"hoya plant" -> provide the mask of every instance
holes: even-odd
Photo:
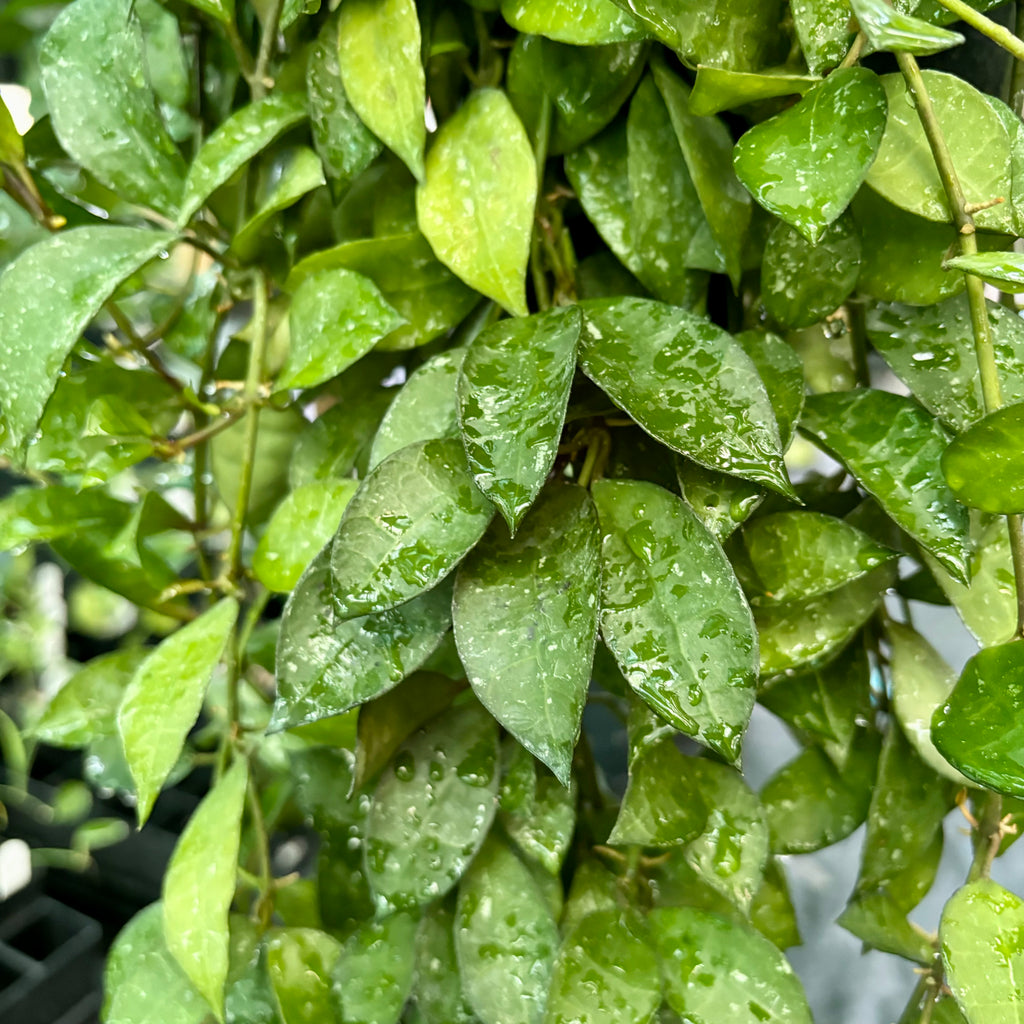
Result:
[[[839,922],[866,945],[910,961],[903,1022],[1004,1024],[1024,1015],[1024,899],[989,878],[1024,817],[1024,333],[1013,295],[1024,290],[1024,44],[978,0],[590,0],[10,0],[0,18],[15,77],[32,92],[29,131],[0,106],[0,407],[6,495],[0,502],[6,696],[4,804],[39,808],[30,765],[41,745],[82,749],[89,780],[121,798],[143,829],[165,790],[191,775],[210,783],[178,839],[158,899],[129,922],[109,951],[105,1024],[324,1024],[807,1023],[811,1010],[784,951],[800,941],[782,859],[822,849],[866,825],[860,874]],[[46,679],[28,647],[41,620],[25,583],[43,565],[56,568],[104,651]],[[931,935],[910,919],[937,874],[946,816],[959,805],[974,859]],[[787,725],[800,749],[757,793],[742,775],[742,750],[755,702]],[[958,678],[914,624],[925,603],[952,606],[980,645]],[[97,822],[75,834],[75,864],[124,831]],[[964,20],[989,51],[958,66]],[[311,854],[284,868],[280,852],[298,836]]]

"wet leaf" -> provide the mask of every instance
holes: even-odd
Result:
[[[168,247],[175,237],[170,233],[116,226],[98,226],[66,230],[32,246],[5,268],[0,280],[0,403],[7,428],[6,446],[14,450],[24,445],[36,429],[66,359],[83,331],[121,282]],[[46,295],[46,302],[32,301],[31,296]]]
[[[874,161],[886,123],[882,88],[877,77],[865,68],[848,68],[835,71],[794,106],[749,130],[736,145],[734,160],[737,175],[760,204],[799,231],[812,245],[820,242],[826,228],[836,220],[847,207]]]
[[[967,1020],[974,1024],[1012,1024],[1020,1017],[1020,1008],[1024,1001],[1024,985],[1021,981],[1022,953],[1020,931],[1024,916],[1024,904],[1018,896],[989,879],[979,879],[959,889],[948,901],[943,911],[939,931],[943,961],[948,985]]]
[[[650,916],[652,934],[661,959],[668,1004],[681,1016],[711,1024],[783,1024],[810,1024],[811,1016],[799,981],[781,952],[750,926],[690,907],[655,909]]]
[[[791,5],[794,24],[803,55],[812,73],[819,74],[839,64],[852,44],[854,34],[851,30],[852,12],[846,0],[792,0]]]
[[[939,752],[956,768],[970,779],[989,789],[1024,797],[1024,771],[1021,767],[1021,751],[1024,741],[1018,708],[1024,703],[1024,641],[1015,640],[981,650],[968,661],[953,691],[932,718],[932,739]]]
[[[565,43],[589,47],[645,37],[647,33],[645,28],[629,11],[618,6],[611,0],[502,0],[501,11],[503,19],[521,33],[532,33]]]
[[[943,454],[941,464],[944,477],[957,498],[966,505],[991,513],[1014,514],[1024,512],[1024,487],[1022,453],[1024,438],[1024,402],[995,410],[968,428],[953,440]]]
[[[935,946],[926,932],[907,918],[906,911],[902,909],[889,891],[871,891],[853,897],[836,922],[871,948],[896,955],[927,967],[935,961]]]
[[[465,999],[456,954],[454,934],[455,916],[453,901],[449,899],[434,904],[426,910],[421,921],[416,940],[416,956],[411,1024],[471,1024],[476,1020]]]
[[[390,455],[368,475],[347,507],[332,546],[331,565],[333,595],[337,614],[345,618],[391,609],[438,584],[479,540],[493,515],[493,508],[474,484],[467,469],[461,444],[454,439],[418,442]]]
[[[497,758],[497,724],[476,702],[466,702],[438,717],[403,744],[377,784],[367,824],[366,870],[379,912],[425,905],[444,895],[456,884],[482,843],[495,814],[498,783]]]
[[[177,630],[161,642],[139,666],[125,692],[118,714],[118,726],[123,741],[125,754],[138,794],[137,811],[140,827],[147,819],[160,790],[179,757],[186,737],[198,717],[209,682],[230,638],[238,612],[237,601],[225,597],[199,618]]]
[[[163,906],[158,902],[149,905],[133,917],[118,934],[107,958],[104,976],[104,998],[102,1018],[106,1024],[147,1024],[159,1020],[163,1024],[200,1024],[209,1019],[210,1007],[196,990],[167,948],[163,926]]]
[[[710,532],[722,544],[734,530],[752,514],[764,499],[765,492],[755,484],[708,469],[688,460],[677,459],[677,478],[682,495]]]
[[[558,930],[547,904],[527,869],[511,849],[493,837],[487,840],[460,884],[455,926],[455,938],[461,977],[468,1002],[483,1024],[540,1024],[544,1019],[544,1008],[558,944]]]
[[[821,80],[817,75],[802,74],[799,69],[783,67],[761,69],[757,73],[731,70],[709,66],[699,66],[690,101],[690,110],[694,115],[708,116],[748,104],[783,96],[802,95]]]
[[[679,729],[698,738],[730,760],[738,758],[742,736],[753,705],[756,674],[757,644],[750,612],[730,566],[719,545],[684,502],[655,485],[631,481],[600,481],[592,488],[601,525],[604,563],[601,622],[602,634],[629,683],[648,704]]]
[[[283,593],[291,592],[315,556],[333,536],[345,508],[358,486],[355,480],[314,481],[293,490],[276,509],[253,555],[252,567],[255,575],[268,589]]]
[[[147,79],[142,34],[137,21],[131,17],[132,0],[80,0],[59,13],[43,41],[39,56],[42,83],[52,127],[64,150],[105,185],[132,202],[151,207],[168,217],[177,211],[186,167],[158,112],[156,99]],[[69,280],[67,272],[53,274],[51,287],[59,287]],[[92,255],[110,260],[110,250],[100,245]],[[3,328],[0,333],[9,338],[15,333]]]
[[[1015,253],[988,252],[964,256],[955,256],[947,260],[945,266],[951,270],[957,270],[983,278],[989,284],[1008,294],[1024,292],[1024,257]]]
[[[353,271],[338,268],[309,275],[296,290],[289,311],[289,347],[287,360],[275,384],[278,390],[314,386],[335,377],[359,359],[385,337],[402,326],[405,320],[384,298],[371,280]]]
[[[588,1024],[648,1024],[660,1003],[662,986],[658,959],[649,941],[642,923],[633,915],[617,909],[609,909],[586,915],[565,937],[555,962],[544,1024],[572,1024],[579,1021]]]
[[[526,315],[525,278],[537,191],[537,172],[529,140],[505,93],[489,88],[474,90],[458,112],[443,124],[426,160],[425,180],[416,193],[417,223],[437,255],[461,280],[517,315]]]
[[[421,56],[420,27],[414,0],[351,0],[341,7],[339,18],[339,68],[345,93],[362,122],[401,159],[419,181],[424,177],[423,153],[426,135],[424,115],[425,97],[425,79]]]
[[[179,838],[163,881],[163,921],[168,949],[213,1009],[218,1020],[224,1020],[224,990],[228,972],[229,931],[228,914],[235,891],[242,814],[248,778],[246,760],[240,757],[200,803]]]
[[[558,876],[573,837],[576,821],[576,787],[574,782],[567,788],[542,769],[538,769],[533,780],[535,762],[529,757],[530,779],[536,783],[528,801],[523,806],[507,809],[503,793],[499,817],[508,837],[529,862],[540,865],[553,876]]]
[[[652,436],[704,466],[764,484],[783,494],[792,494],[783,463],[777,427],[764,386],[743,349],[734,339],[709,321],[685,311],[646,299],[590,300],[582,305],[585,319],[581,337],[580,366],[605,392]]]
[[[891,518],[943,564],[952,575],[964,582],[968,581],[967,544],[968,521],[966,511],[956,500],[939,472],[939,461],[948,441],[942,428],[913,399],[876,390],[862,389],[856,391],[810,396],[806,402],[802,425],[826,451],[841,461]]]
[[[316,556],[299,581],[285,608],[277,647],[277,698],[270,730],[290,728],[341,713],[388,690],[421,665],[437,646],[449,625],[450,601],[448,588],[441,587],[397,608],[356,618],[341,618],[332,600],[328,545]]]
[[[318,1024],[336,1019],[335,1010],[331,997],[331,973],[341,953],[341,945],[338,940],[324,932],[313,928],[283,928],[271,930],[267,946],[267,967],[283,1024]]]
[[[750,920],[757,930],[782,950],[802,943],[795,911],[790,897],[788,884],[782,862],[773,856],[767,861],[764,879],[754,898],[750,908]]]
[[[478,699],[520,743],[546,764],[564,786],[568,786],[573,752],[578,737],[596,641],[600,579],[600,541],[596,510],[585,489],[569,485],[554,485],[543,493],[513,540],[502,522],[496,522],[459,569],[453,603],[453,623],[459,654]]]
[[[302,93],[281,93],[271,95],[235,112],[207,138],[188,171],[178,215],[178,225],[185,225],[213,193],[282,133],[307,117],[305,98]]]
[[[347,940],[332,970],[332,990],[335,1002],[346,1024],[397,1024],[413,984],[414,953],[418,922],[416,917],[406,913],[396,913],[382,920],[367,922]]]
[[[976,203],[1012,194],[1010,141],[1000,118],[979,91],[959,77],[927,69],[922,74],[940,129],[946,138],[967,202]],[[914,104],[901,74],[889,74],[881,77],[888,103],[888,116],[877,156],[866,179],[869,185],[891,203],[928,220],[946,222],[950,220],[945,193]],[[979,227],[1012,233],[1012,209],[1001,203],[973,215]],[[956,126],[972,123],[972,138],[968,139]],[[974,145],[975,136],[987,139],[984,148]]]
[[[870,50],[901,52],[922,55],[932,54],[962,44],[965,38],[959,33],[946,30],[900,12],[882,0],[848,0],[861,30],[865,33]]]

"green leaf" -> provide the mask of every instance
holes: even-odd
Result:
[[[63,363],[84,330],[119,284],[172,244],[174,236],[168,232],[113,226],[99,226],[66,230],[32,246],[5,268],[0,281],[0,402],[7,428],[6,446],[14,450],[24,445],[34,432],[58,380]],[[29,300],[45,294],[45,302]]]
[[[458,571],[453,604],[453,621],[458,650],[474,692],[496,719],[524,746],[548,766],[564,786],[568,786],[573,752],[579,733],[596,641],[600,574],[600,538],[594,505],[584,489],[569,485],[554,485],[541,496],[513,540],[502,522],[494,524]]]
[[[755,484],[708,469],[688,460],[678,459],[676,469],[678,482],[682,495],[713,536],[722,544],[732,534],[734,530],[752,514],[764,499],[764,492]]]
[[[117,713],[123,694],[140,663],[148,653],[145,648],[128,647],[95,657],[68,679],[54,696],[33,728],[32,733],[39,741],[60,747],[83,747],[98,738],[117,735]]]
[[[293,490],[276,509],[253,555],[252,566],[254,574],[270,590],[287,593],[294,589],[303,573],[316,555],[333,536],[345,508],[358,487],[356,480],[313,481]]]
[[[919,19],[901,13],[882,0],[848,0],[861,30],[865,33],[870,50],[901,52],[922,55],[933,54],[964,43],[964,37],[959,33],[939,28]]]
[[[939,932],[943,960],[948,985],[970,1024],[1013,1024],[1020,1019],[1020,1009],[1024,1001],[1024,984],[1021,980],[1024,955],[1021,944],[1021,929],[1024,924],[1024,900],[989,879],[979,879],[960,888],[949,900],[943,910]]]
[[[235,892],[242,815],[248,780],[247,761],[240,757],[201,802],[179,838],[163,881],[163,907],[164,929],[168,949],[213,1009],[218,1020],[224,1021],[224,992],[228,971],[229,932],[228,914]]]
[[[630,12],[619,7],[611,0],[501,0],[501,11],[503,19],[519,32],[545,36],[563,43],[592,47],[645,37],[647,33],[644,27]]]
[[[537,172],[529,140],[506,94],[496,89],[486,88],[473,91],[458,112],[442,125],[426,160],[425,180],[416,191],[417,222],[440,260],[468,285],[517,315],[526,315],[525,280],[537,191]]]
[[[278,695],[270,730],[291,728],[341,713],[388,690],[421,665],[434,650],[449,626],[450,605],[448,589],[443,586],[395,609],[356,618],[341,618],[331,598],[330,544],[316,556],[295,587],[284,610],[277,650],[277,675]]]
[[[876,390],[861,389],[849,392],[817,395],[807,398],[802,425],[820,446],[841,461],[898,525],[940,561],[947,570],[962,582],[968,581],[967,542],[968,523],[966,510],[957,502],[938,469],[948,439],[940,426],[911,398]]]
[[[923,308],[892,303],[881,303],[869,308],[866,315],[866,332],[871,343],[924,406],[958,434],[985,415],[978,362],[975,356],[969,306],[965,296],[958,296],[940,304]],[[1016,313],[990,300],[987,304],[989,324],[1002,394],[1007,403],[1024,401],[1024,326]]]
[[[589,301],[582,305],[585,319],[581,336],[580,367],[650,435],[702,465],[764,484],[785,495],[792,494],[782,459],[777,426],[766,391],[749,357],[732,337],[707,320],[682,310],[649,300],[626,298]]]
[[[978,90],[957,76],[927,69],[922,73],[940,130],[945,137],[967,202],[976,203],[1012,194],[1010,141],[1001,119]],[[881,76],[888,103],[888,116],[876,159],[867,177],[867,183],[892,204],[932,221],[950,222],[946,196],[919,117],[901,74]],[[979,227],[1008,232],[1014,231],[1012,210],[1003,203],[975,213],[974,218]],[[970,138],[960,130],[961,125],[972,124]],[[987,140],[984,146],[975,145],[977,137]]]
[[[155,96],[147,80],[142,34],[137,21],[131,17],[132,0],[80,0],[61,11],[44,39],[39,54],[41,76],[52,127],[64,150],[78,163],[120,196],[171,217],[176,212],[185,175],[184,163],[158,112]],[[67,280],[67,274],[53,274],[52,286],[58,286]],[[110,256],[106,245],[96,247],[95,256]],[[14,333],[4,329],[0,333],[9,338]]]
[[[757,594],[758,600],[770,603],[807,600],[833,591],[896,557],[897,553],[878,544],[865,534],[848,523],[817,512],[801,511],[777,513],[759,517],[743,530],[744,547],[763,591]]]
[[[500,321],[482,332],[471,345],[458,377],[458,420],[471,471],[478,487],[497,507],[513,532],[537,497],[554,464],[573,378],[582,319],[578,307],[557,308],[530,317]]]
[[[734,164],[738,177],[762,206],[795,228],[812,244],[818,244],[827,228],[843,213],[873,164],[886,126],[883,90],[876,75],[864,68],[839,69],[803,97],[796,105],[747,131],[736,146]]]
[[[945,261],[945,267],[980,277],[1003,292],[1010,294],[1024,292],[1024,256],[1011,252],[989,252],[963,256],[955,256]]]
[[[237,601],[225,597],[200,617],[168,636],[147,657],[137,670],[124,694],[118,715],[118,725],[124,745],[124,751],[138,794],[137,811],[140,827],[147,819],[161,787],[180,756],[186,736],[198,717],[209,682],[231,636],[238,613]]]
[[[750,926],[725,919],[704,911],[687,907],[655,909],[650,916],[652,934],[661,959],[668,1004],[681,1016],[711,1024],[809,1024],[811,1016],[799,981],[781,952]]]
[[[933,647],[911,627],[890,621],[885,628],[891,648],[890,663],[893,710],[902,729],[921,760],[941,775],[959,785],[970,785],[969,781],[938,752],[931,739],[931,724],[934,713],[948,699],[956,680],[955,674]]]
[[[991,513],[1018,514],[1024,511],[1024,490],[1022,444],[1024,440],[1024,402],[995,410],[968,428],[951,442],[943,454],[941,464],[944,477],[957,498],[966,505]]]
[[[791,345],[773,333],[761,330],[747,330],[736,335],[735,340],[750,358],[763,382],[773,407],[783,448],[789,448],[803,409],[806,389],[804,366],[801,358]]]
[[[319,1024],[336,1019],[336,1008],[331,997],[331,974],[341,952],[341,945],[338,940],[324,932],[313,928],[282,928],[271,931],[267,947],[267,968],[283,1024]]]
[[[460,884],[455,926],[455,938],[461,978],[468,1002],[483,1024],[542,1024],[549,983],[558,945],[558,929],[546,902],[527,869],[511,849],[494,837],[487,840]]]
[[[1021,750],[1024,745],[1024,734],[1017,710],[1024,698],[1024,641],[1014,640],[981,650],[968,661],[956,685],[946,701],[936,711],[932,720],[932,739],[939,752],[956,768],[970,779],[990,789],[1024,797],[1024,773]]]
[[[152,1024],[156,1021],[166,1024],[201,1024],[209,1019],[210,1008],[191,983],[167,948],[163,926],[163,906],[158,902],[149,905],[133,917],[117,936],[107,958],[104,976],[104,998],[102,1018],[106,1024]]]
[[[658,959],[647,938],[646,931],[637,917],[615,908],[588,914],[567,933],[556,959],[543,1024],[571,1024],[584,1021],[588,1024],[648,1024],[660,1003],[662,986]]]
[[[687,85],[660,61],[654,64],[654,79],[667,107],[674,130],[705,214],[712,235],[724,258],[726,271],[737,289],[741,270],[742,251],[751,215],[751,203],[733,168],[733,141],[726,126],[717,118],[696,116],[691,105],[691,97]],[[735,10],[725,18],[737,17]],[[761,5],[765,9],[772,7],[769,3]]]
[[[312,46],[306,73],[306,87],[313,141],[322,162],[324,171],[334,190],[335,198],[378,156],[382,148],[381,143],[360,119],[349,100],[341,80],[339,57],[339,33],[337,21],[327,23]]]
[[[750,907],[750,921],[760,932],[780,949],[785,949],[802,943],[795,910],[791,900],[786,876],[781,861],[773,856],[768,860],[764,879]]]
[[[906,913],[897,903],[890,891],[873,891],[854,896],[836,922],[871,948],[903,957],[926,968],[931,966],[935,959],[935,946],[926,932],[907,918]]]
[[[382,920],[367,922],[347,940],[332,970],[332,989],[335,1001],[346,1024],[396,1024],[412,988],[418,920],[408,913],[396,913]]]
[[[693,115],[708,116],[749,104],[784,96],[802,95],[822,80],[819,76],[803,74],[800,70],[787,67],[766,68],[754,73],[702,65],[697,68],[697,74],[690,100],[690,109]]]
[[[498,754],[497,724],[476,702],[466,702],[437,717],[402,746],[377,783],[367,823],[366,869],[379,913],[429,904],[453,888],[477,852],[490,827],[496,809],[498,782],[497,760]]]
[[[336,613],[344,619],[392,608],[435,586],[479,540],[493,515],[493,507],[477,489],[465,465],[465,458],[460,442],[450,439],[415,443],[389,456],[368,475],[347,507],[333,543],[331,565]]]
[[[602,634],[629,683],[648,704],[679,729],[698,738],[730,760],[738,758],[742,736],[753,706],[757,664],[757,641],[749,608],[721,547],[684,502],[655,485],[632,481],[599,481],[592,488],[603,535],[604,572],[601,619]]]
[[[408,1018],[411,1024],[472,1024],[476,1019],[466,1002],[458,967],[454,935],[455,915],[451,899],[435,903],[423,913],[416,941],[416,959],[412,1011]]]
[[[364,355],[380,341],[406,321],[384,298],[373,281],[353,271],[341,269],[323,271],[305,278],[295,292],[289,311],[290,342],[287,360],[275,384],[278,390],[315,386],[338,375]]]
[[[769,315],[784,326],[796,328],[808,327],[835,311],[850,295],[857,283],[861,262],[861,242],[856,226],[849,217],[842,217],[825,230],[817,245],[811,244],[798,232],[784,223],[777,224],[766,241],[762,269],[762,300]]]
[[[505,832],[527,861],[539,865],[553,876],[558,876],[573,837],[576,821],[576,788],[574,780],[567,789],[542,769],[535,769],[535,760],[527,756],[532,785],[529,799],[522,805],[508,809],[503,791],[499,816]]]
[[[851,30],[852,12],[846,0],[791,0],[792,15],[801,50],[811,72],[819,75],[840,63],[848,51],[855,35]]]
[[[467,352],[466,347],[459,347],[432,356],[411,374],[394,398],[380,422],[369,456],[369,468],[373,468],[390,455],[409,445],[427,440],[457,437],[459,432],[456,390],[459,372]]]
[[[417,179],[422,181],[424,176],[423,154],[426,135],[425,118],[425,79],[421,56],[420,27],[414,0],[346,0],[339,14],[339,40],[338,61],[345,94],[361,120],[385,145],[398,155]]]
[[[178,226],[186,224],[214,192],[281,134],[307,117],[305,97],[302,93],[281,93],[271,95],[236,111],[206,139],[189,169],[180,203]]]

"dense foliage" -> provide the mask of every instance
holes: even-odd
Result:
[[[205,770],[212,786],[181,834],[158,901],[131,921],[112,948],[106,978],[106,1024],[369,1022],[802,1024],[811,1014],[783,950],[800,941],[780,856],[819,850],[867,824],[861,873],[840,923],[866,944],[921,965],[902,1021],[1017,1022],[1024,1006],[1024,902],[988,878],[1024,813],[1024,651],[1014,574],[1024,579],[1024,329],[1011,296],[1024,288],[1024,130],[1020,40],[960,0],[243,0],[78,0],[55,7],[11,0],[0,14],[36,119],[23,137],[0,105],[0,407],[9,492],[0,502],[1,668],[7,675],[4,803],[35,808],[26,777],[37,743],[83,749],[89,782],[124,795],[144,826],[164,788]],[[44,563],[66,572],[72,629],[107,644],[60,685],[34,640],[43,632],[32,581]],[[974,829],[971,877],[949,897],[937,937],[907,920],[935,879],[946,815],[958,802]],[[802,750],[755,794],[740,772],[742,742],[756,701],[789,725]],[[911,601],[951,604],[983,647],[958,679],[911,621]],[[1010,50],[1005,73],[972,82],[916,59],[961,47],[958,15]],[[594,749],[617,719],[628,733],[628,786],[616,794]],[[298,873],[276,871],[282,838],[315,834],[315,854]],[[123,835],[114,821],[80,827],[66,864]]]

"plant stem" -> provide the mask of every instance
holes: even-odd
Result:
[[[223,26],[228,40],[241,72],[251,89],[253,82],[253,59],[239,33],[233,16]]]
[[[914,102],[946,193],[949,211],[959,233],[959,246],[961,255],[974,255],[978,251],[974,221],[967,209],[967,202],[947,144],[936,116],[917,62],[911,54],[897,53],[897,60]],[[980,374],[985,412],[990,413],[1002,407],[1003,401],[982,279],[974,275],[964,274],[975,344],[975,352]],[[1024,637],[1024,518],[1014,515],[1007,518],[1014,568],[1017,599],[1017,637]],[[949,0],[941,0],[948,8]]]
[[[542,223],[543,185],[551,125],[552,105],[547,93],[543,96],[534,145],[537,174],[537,185],[538,193],[531,242],[531,253],[530,266],[536,301],[539,310],[543,311],[551,307],[551,296],[543,262],[543,227]]]
[[[257,854],[261,884],[260,889],[260,896],[255,908],[258,919],[264,929],[269,925],[273,910],[274,881],[271,868],[267,831],[259,796],[250,770],[247,792],[249,805],[256,837]]]
[[[1016,59],[1013,65],[1011,76],[1009,99],[1009,104],[1019,117],[1024,111],[1024,60]],[[1016,7],[1015,33],[1018,38],[1024,37],[1024,0],[1018,0]]]
[[[854,66],[858,61],[865,45],[867,41],[866,35],[863,31],[859,31],[846,55],[836,69],[844,69]]]
[[[975,853],[967,878],[968,883],[990,876],[991,867],[999,848],[1004,833],[1001,826],[1002,816],[1002,797],[999,793],[989,792],[985,795],[982,811],[975,833]]]
[[[937,0],[940,5],[1008,51],[1018,60],[1024,60],[1024,43],[1011,31],[973,8],[961,0]]]
[[[230,412],[219,419],[207,424],[193,432],[180,438],[161,442],[162,447],[172,457],[182,453],[190,448],[195,447],[215,436],[232,425],[245,415],[247,407],[240,410]]]
[[[112,299],[106,303],[106,308],[120,331],[124,335],[133,351],[146,361],[155,372],[160,376],[175,390],[180,392],[184,389],[182,383],[169,372],[160,360],[147,346],[145,339],[140,336],[128,318]]]
[[[847,307],[849,318],[854,366],[857,383],[862,387],[870,387],[870,370],[867,355],[866,330],[866,318],[863,305],[857,302],[851,302]]]
[[[270,60],[274,49],[281,15],[283,10],[284,0],[271,0],[261,37],[251,84],[252,97],[254,101],[264,98],[269,87],[273,86],[273,81],[268,74]]]

